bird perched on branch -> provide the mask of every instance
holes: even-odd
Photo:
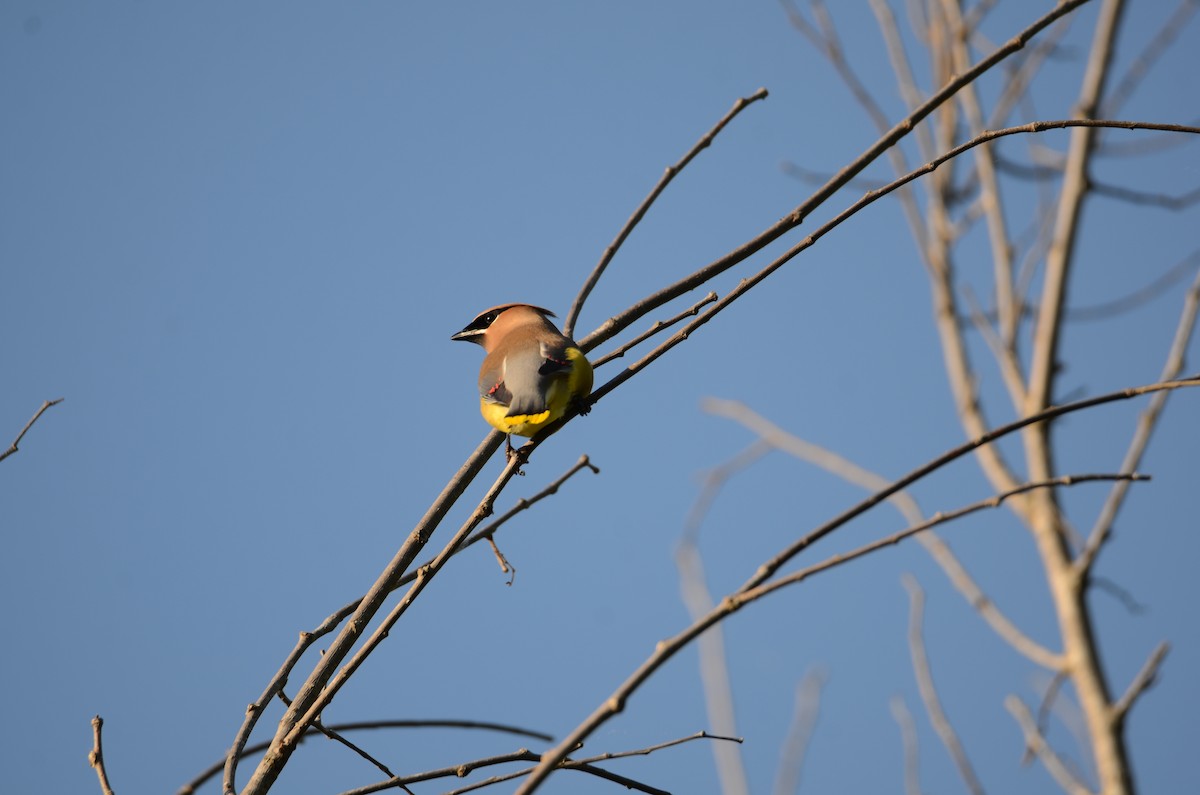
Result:
[[[482,417],[493,427],[505,433],[529,437],[560,418],[571,408],[582,414],[588,413],[589,405],[586,400],[592,389],[593,369],[574,341],[562,334],[549,319],[555,315],[546,309],[522,303],[509,303],[487,309],[450,339],[477,343],[487,351],[478,377]],[[512,455],[511,441],[506,437],[508,455]]]

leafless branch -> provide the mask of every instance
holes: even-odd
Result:
[[[904,759],[904,778],[906,795],[921,795],[919,768],[919,754],[918,737],[915,722],[902,697],[896,696],[890,702],[891,712],[900,730]]]
[[[18,446],[25,435],[47,409],[64,401],[64,397],[58,399],[45,401],[16,437],[7,450],[0,452],[0,462],[18,451]]]
[[[1083,322],[1107,320],[1118,314],[1140,307],[1153,300],[1190,273],[1200,273],[1200,250],[1195,250],[1148,284],[1129,294],[1116,299],[1099,304],[1065,309],[1066,320],[1070,322]]]
[[[1042,696],[1036,716],[1036,727],[1040,736],[1045,737],[1048,733],[1049,716],[1063,684],[1067,682],[1067,675],[1065,671],[1060,671],[1055,673]],[[1033,748],[1027,745],[1025,754],[1022,759],[1022,765],[1028,765],[1032,760]]]
[[[783,565],[820,538],[830,533],[925,475],[968,453],[980,444],[987,443],[1034,422],[1044,421],[1050,411],[1056,416],[1082,408],[1160,389],[1200,385],[1199,378],[1182,382],[1148,385],[1055,408],[997,429],[985,440],[975,440],[941,456],[811,532],[760,567],[754,576],[734,592],[728,595],[708,614],[676,635],[658,643],[655,652],[640,665],[601,706],[580,724],[554,749],[546,754],[530,778],[517,790],[519,794],[532,792],[567,754],[600,726],[622,711],[628,698],[660,667],[704,632],[741,608],[779,589],[901,541],[931,527],[989,507],[997,507],[1010,497],[1036,489],[1087,481],[1140,476],[1118,475],[1071,476],[1038,483],[1027,483],[1007,493],[997,495],[968,507],[934,517],[923,524],[911,527],[849,553],[834,556],[821,563],[770,582],[765,582]]]
[[[767,98],[768,92],[764,87],[747,97],[739,98],[728,113],[709,130],[681,160],[666,169],[659,181],[630,217],[614,239],[604,251],[600,260],[586,280],[567,313],[563,326],[563,333],[569,337],[573,336],[573,330],[584,303],[620,247],[654,202],[679,172],[704,149],[711,145],[716,136],[745,108],[757,101]]]
[[[1119,725],[1124,721],[1137,698],[1155,683],[1158,671],[1171,646],[1166,642],[1162,642],[1154,650],[1120,699],[1112,708],[1112,720]]]
[[[578,760],[568,759],[559,764],[560,769],[583,772],[609,780],[628,788],[655,795],[670,795],[663,791],[632,779],[598,767],[595,763],[634,756],[645,756],[661,750],[695,740],[704,739],[741,743],[741,738],[719,736],[702,731],[688,736],[642,748],[623,752],[606,753]],[[462,778],[479,769],[512,762],[527,761],[538,762],[542,756],[527,749],[521,749],[515,752],[473,761],[458,765],[376,783],[344,792],[339,795],[368,795],[403,784],[409,784],[441,778],[455,777]],[[496,776],[453,790],[445,794],[464,793],[528,775],[534,768],[527,768]]]
[[[1162,371],[1160,380],[1172,380],[1184,370],[1187,351],[1200,307],[1200,271],[1198,271],[1187,293],[1171,347]],[[1089,535],[1085,546],[1073,564],[1076,577],[1087,577],[1097,556],[1111,534],[1113,524],[1125,498],[1127,489],[1117,484],[1110,493]],[[1122,471],[1133,471],[1138,467],[1166,403],[1167,391],[1154,396],[1139,416],[1137,427],[1121,466]]]
[[[709,471],[704,478],[704,485],[685,521],[683,534],[676,548],[675,559],[679,575],[681,595],[692,620],[698,620],[713,608],[713,599],[705,579],[704,566],[698,543],[699,528],[717,495],[729,478],[758,460],[771,448],[761,442],[751,446],[727,462]],[[732,734],[736,732],[735,714],[723,634],[719,625],[697,639],[701,681],[709,723],[717,733]],[[712,747],[722,795],[733,795],[749,792],[740,748],[718,744]]]
[[[592,395],[593,402],[601,399],[677,345],[690,337],[698,329],[709,322],[724,309],[800,253],[813,245],[823,236],[872,203],[922,176],[933,172],[940,166],[976,146],[1005,136],[1043,132],[1047,130],[1077,127],[1130,129],[1149,129],[1200,134],[1200,128],[1142,122],[1082,119],[1031,122],[1021,126],[990,131],[958,146],[877,191],[871,191],[752,276],[743,279],[711,308],[594,391]],[[606,338],[607,331],[597,330],[588,340]],[[610,328],[607,323],[602,329]]]
[[[1040,734],[1031,714],[1025,704],[1013,694],[1005,700],[1005,706],[1017,721],[1023,732],[1026,745],[1040,760],[1061,788],[1070,795],[1092,795],[1091,791],[1081,782],[1076,777]]]
[[[1093,180],[1089,188],[1097,195],[1105,196],[1130,204],[1156,206],[1175,211],[1188,208],[1200,201],[1200,188],[1196,188],[1183,194],[1173,195],[1146,192]]]
[[[766,230],[736,249],[678,281],[640,300],[622,312],[610,318],[578,342],[585,353],[607,340],[650,311],[691,290],[746,259],[801,224],[813,211],[903,138],[921,121],[955,94],[961,88],[1023,48],[1029,40],[1057,20],[1065,16],[1090,0],[1064,0],[1011,39],[1002,47],[947,83],[924,103],[899,122],[808,199]],[[909,180],[894,186],[898,189]]]
[[[101,789],[104,795],[114,795],[107,776],[102,747],[102,733],[103,719],[97,714],[92,720],[94,742],[93,747],[88,756],[89,763],[96,771]]]
[[[551,735],[505,724],[484,721],[440,720],[392,720],[347,722],[330,725],[327,729],[343,734],[360,731],[405,728],[434,728],[475,729],[493,731],[527,737],[548,742],[554,740]],[[193,795],[197,789],[222,772],[226,762],[224,757],[177,790],[176,795]],[[268,749],[270,745],[269,741],[245,747],[239,755],[243,758],[254,755]],[[311,727],[301,742],[321,732],[317,728]]]
[[[1102,111],[1104,115],[1110,115],[1118,111],[1133,94],[1144,77],[1184,29],[1200,5],[1196,0],[1180,0],[1175,10],[1158,31],[1149,41],[1127,69],[1123,77],[1104,100]]]
[[[617,358],[623,357],[625,353],[647,339],[689,317],[698,315],[702,307],[718,300],[718,294],[710,291],[707,295],[687,309],[664,321],[656,321],[650,328],[613,350],[591,361],[593,367],[597,368]]]
[[[825,680],[824,672],[811,668],[802,678],[796,689],[792,721],[781,750],[780,760],[772,792],[776,795],[793,795],[799,791],[801,773],[820,710],[821,693]]]
[[[735,420],[754,433],[763,441],[780,450],[817,466],[847,481],[870,491],[879,491],[889,487],[887,480],[830,451],[787,432],[739,402],[708,398],[701,405],[706,411]],[[954,554],[936,533],[928,532],[918,536],[917,540],[929,553],[968,602],[1006,642],[1033,662],[1053,670],[1062,669],[1062,657],[1034,641],[1015,626],[985,594]],[[907,492],[902,490],[888,498],[910,525],[924,521],[924,516],[916,502]]]
[[[910,597],[910,612],[908,637],[910,652],[920,694],[933,727],[950,755],[968,790],[975,795],[982,795],[984,789],[968,758],[960,740],[942,706],[934,681],[923,637],[924,591],[912,575],[904,575],[902,582]]]
[[[386,776],[390,778],[396,776],[385,764],[360,746],[347,738],[334,727],[326,727],[319,718],[314,720],[310,729],[305,735],[306,737],[314,731],[345,747],[369,763]],[[277,697],[289,708],[292,702],[282,690]],[[402,784],[397,786],[409,794],[413,795],[412,791]]]

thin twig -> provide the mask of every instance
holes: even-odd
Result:
[[[331,740],[342,745],[372,765],[387,777],[395,777],[395,773],[390,770],[387,765],[375,757],[363,748],[347,738],[335,728],[325,726],[319,718],[313,722],[307,734],[311,734],[313,730]],[[277,696],[287,707],[291,707],[291,700],[282,690]],[[397,785],[410,795],[414,795],[405,785]]]
[[[919,768],[919,754],[918,737],[915,722],[910,711],[901,697],[895,695],[890,702],[891,712],[900,730],[904,762],[904,778],[906,795],[921,795]]]
[[[776,795],[792,795],[799,791],[801,776],[808,749],[820,712],[820,701],[826,676],[820,669],[809,669],[797,685],[791,724],[781,750],[780,759],[772,792]]]
[[[719,299],[717,293],[710,291],[707,295],[687,309],[664,321],[656,321],[645,331],[613,350],[591,361],[594,369],[614,359],[622,357],[631,349],[647,339],[689,317],[698,315],[702,307]]]
[[[693,621],[712,611],[714,600],[705,580],[703,559],[698,543],[699,529],[717,495],[732,476],[754,463],[770,450],[770,446],[759,441],[705,475],[702,488],[687,516],[675,556],[682,599]],[[698,651],[701,685],[710,726],[722,733],[736,732],[733,692],[722,628],[718,625],[698,639]],[[719,744],[712,747],[721,793],[725,795],[749,792],[748,783],[741,753],[738,747]]]
[[[989,131],[953,148],[942,155],[876,191],[869,192],[755,274],[743,279],[711,308],[594,391],[591,397],[591,402],[597,402],[674,347],[688,338],[722,311],[781,267],[851,217],[881,198],[922,176],[936,171],[940,166],[974,147],[995,139],[1018,134],[1032,134],[1054,129],[1079,127],[1130,129],[1143,129],[1200,134],[1200,127],[1142,122],[1086,119],[1037,121],[1015,127]],[[592,340],[607,339],[610,326],[606,323],[602,329],[585,339]]]
[[[1025,46],[1027,42],[1053,23],[1091,0],[1062,0],[1056,6],[1011,39],[1003,46],[946,84],[924,103],[899,122],[805,201],[757,236],[708,265],[644,298],[622,312],[610,318],[578,342],[585,352],[591,350],[649,312],[700,285],[744,260],[798,226],[816,209],[904,137],[931,113],[959,90]]]
[[[1036,716],[1036,727],[1040,736],[1045,737],[1048,733],[1048,726],[1050,714],[1063,684],[1067,683],[1068,677],[1066,670],[1055,673],[1043,694]],[[1021,764],[1026,765],[1032,761],[1033,749],[1027,745]]]
[[[1153,300],[1193,271],[1200,275],[1200,250],[1195,250],[1148,284],[1122,297],[1098,304],[1079,307],[1070,307],[1065,310],[1067,322],[1083,322],[1107,320],[1118,314],[1140,307]],[[1193,294],[1196,288],[1194,283],[1192,288]]]
[[[1129,66],[1120,81],[1104,100],[1102,111],[1105,116],[1115,112],[1132,96],[1141,80],[1168,49],[1177,36],[1184,30],[1191,17],[1200,6],[1197,0],[1180,0],[1174,12],[1164,23]]]
[[[889,482],[884,478],[827,449],[789,433],[739,402],[708,398],[701,404],[705,411],[733,419],[757,435],[759,439],[782,451],[815,465],[851,483],[873,492],[887,488]],[[1039,644],[1015,626],[991,599],[987,597],[971,575],[941,538],[932,531],[918,535],[917,540],[941,567],[954,586],[997,634],[1014,648],[1035,663],[1054,670],[1062,669],[1063,658]],[[925,518],[916,502],[907,491],[900,490],[887,499],[910,524],[917,524]]]
[[[845,554],[834,556],[821,563],[765,584],[759,578],[765,572],[767,577],[808,544],[803,541],[793,545],[760,568],[758,574],[736,591],[728,595],[708,614],[672,637],[659,642],[655,650],[617,689],[612,695],[550,752],[546,754],[535,772],[517,791],[519,795],[533,791],[569,753],[609,719],[623,711],[626,701],[652,674],[705,631],[747,605],[779,589],[901,541],[917,533],[976,511],[999,506],[1007,498],[1032,490],[1095,480],[1107,480],[1119,477],[1142,477],[1125,475],[1085,475],[1060,478],[1045,482],[1024,484],[1011,492],[998,495],[950,513],[939,514],[921,525],[914,526]],[[891,488],[872,497],[805,537],[810,540],[815,534],[824,535],[890,496]],[[902,481],[897,483],[895,491],[909,484]],[[931,470],[928,465],[917,471],[927,474]],[[1199,379],[1187,384],[1200,385]],[[937,460],[945,463],[944,456]]]
[[[109,782],[105,766],[102,747],[102,732],[103,720],[100,715],[95,715],[91,722],[93,729],[94,742],[93,747],[88,756],[89,764],[95,769],[103,795],[115,795]]]
[[[432,728],[475,729],[493,731],[527,737],[548,742],[554,740],[552,735],[505,724],[482,721],[450,720],[411,720],[402,720],[362,721],[340,723],[327,726],[329,730],[344,734],[357,731],[405,728]],[[212,778],[221,773],[225,765],[225,758],[215,763],[178,789],[175,795],[193,795],[196,790]],[[244,758],[268,750],[270,744],[269,740],[243,748],[239,755]],[[308,738],[320,733],[317,728],[311,726],[304,739]]]
[[[1061,788],[1070,795],[1092,795],[1091,791],[1073,774],[1069,768],[1049,745],[1039,731],[1033,718],[1025,704],[1013,694],[1005,699],[1005,706],[1017,721],[1023,732],[1027,749],[1037,756]]]
[[[1155,683],[1159,669],[1163,661],[1170,650],[1170,645],[1164,641],[1157,646],[1134,678],[1125,692],[1112,709],[1112,720],[1119,725],[1124,721],[1137,698]]]
[[[721,736],[702,731],[691,735],[639,749],[614,753],[606,753],[583,759],[568,759],[561,763],[560,768],[584,772],[610,780],[623,786],[653,795],[670,795],[663,791],[632,779],[598,767],[595,763],[634,756],[643,756],[671,747],[699,739],[707,739],[741,743],[741,738]],[[455,766],[433,770],[376,783],[344,792],[339,795],[367,795],[394,787],[399,784],[409,784],[441,778],[453,777],[462,778],[481,768],[521,761],[539,761],[542,756],[527,749],[521,749],[515,752],[472,761]],[[533,771],[532,767],[503,774],[468,785],[463,788],[452,790],[451,793],[463,793],[524,776]]]
[[[968,790],[975,795],[983,795],[984,790],[968,758],[959,738],[943,708],[935,685],[923,635],[924,604],[925,598],[923,589],[911,575],[904,575],[902,582],[910,597],[910,609],[908,638],[910,652],[920,694],[931,723],[954,763]]]
[[[1186,295],[1172,344],[1159,380],[1172,380],[1184,370],[1187,352],[1200,309],[1200,270]],[[1113,524],[1125,498],[1127,489],[1117,484],[1110,493],[1089,535],[1085,546],[1074,562],[1073,567],[1076,576],[1088,576],[1097,556],[1111,534]],[[1138,424],[1121,466],[1122,471],[1133,471],[1139,466],[1165,405],[1168,392],[1156,394],[1139,416]]]
[[[302,656],[315,641],[334,630],[362,604],[362,598],[347,604],[328,617],[312,632],[302,632],[296,646],[288,656],[258,700],[247,708],[247,715],[227,756],[224,789],[226,793],[236,792],[234,785],[237,763],[254,727],[266,706],[286,683],[288,678]],[[599,470],[584,454],[575,465],[537,494],[530,498],[519,500],[514,507],[464,542],[459,549],[463,549],[495,533],[499,527],[521,511],[555,493],[563,483],[584,467],[598,474]],[[403,574],[390,589],[394,590],[414,581],[418,573],[415,571]],[[499,434],[494,434],[495,438],[491,453],[497,448],[503,437]],[[481,450],[494,441],[490,435],[481,446]],[[427,568],[430,562],[417,566],[417,571]]]
[[[300,725],[301,714],[323,697],[327,701],[325,689],[335,670],[347,656],[395,586],[395,582],[408,570],[450,508],[503,442],[504,434],[496,431],[488,434],[442,491],[360,602],[304,683],[281,722],[271,747],[263,757],[246,787],[245,795],[264,794],[278,777],[308,724]],[[252,707],[229,754],[223,785],[226,795],[234,795],[237,791],[234,781],[238,749],[244,744],[261,712]],[[491,490],[475,511],[476,516],[489,509],[496,492]],[[276,676],[268,690],[286,678],[291,669],[284,667]],[[515,458],[505,469],[505,481],[512,476],[520,459]]]
[[[1191,207],[1200,201],[1200,188],[1195,188],[1185,193],[1177,195],[1171,195],[1159,192],[1147,192],[1093,180],[1090,186],[1091,191],[1096,195],[1107,197],[1133,205],[1154,206],[1173,211],[1177,211]]]
[[[47,409],[64,401],[64,397],[59,399],[45,401],[16,437],[8,449],[0,453],[0,462],[18,451],[18,446],[25,435]]]
[[[620,247],[654,202],[681,170],[704,149],[711,145],[716,136],[745,108],[757,101],[767,98],[768,92],[764,87],[747,97],[739,98],[728,113],[723,117],[675,164],[667,168],[659,181],[630,217],[603,253],[600,260],[585,281],[567,313],[563,326],[563,334],[570,338],[584,303]]]
[[[500,492],[522,465],[524,461],[523,456],[513,456],[473,512],[432,562],[418,569],[416,578],[405,594],[340,670],[330,678],[322,690],[311,697],[306,710],[296,712],[298,717],[283,727],[291,726],[276,741],[282,748],[290,748],[297,742],[307,728],[333,699],[342,686],[382,641],[428,583],[454,554],[474,528],[492,511],[492,504]]]

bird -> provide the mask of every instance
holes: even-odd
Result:
[[[451,336],[451,340],[474,342],[484,348],[486,354],[481,367],[478,381],[481,415],[490,425],[506,434],[506,454],[512,456],[511,434],[530,437],[571,410],[587,415],[591,407],[587,400],[593,386],[593,368],[574,340],[562,334],[550,319],[556,315],[547,309],[523,303],[507,303],[480,312],[465,328]]]

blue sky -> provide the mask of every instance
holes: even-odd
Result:
[[[775,3],[435,4],[209,4],[9,1],[0,8],[0,440],[6,445],[44,399],[63,397],[0,467],[6,553],[0,559],[0,591],[9,616],[0,670],[8,689],[0,752],[12,791],[92,792],[90,716],[104,715],[109,770],[118,793],[172,791],[219,757],[298,634],[365,590],[485,430],[473,392],[480,351],[448,340],[483,307],[519,299],[565,312],[580,283],[642,195],[741,96],[770,89],[681,175],[634,233],[583,311],[582,330],[743,242],[797,205],[809,190],[780,167],[785,160],[831,173],[875,139],[870,123]],[[511,588],[483,546],[456,559],[326,713],[326,721],[444,717],[500,721],[564,736],[664,638],[687,624],[672,556],[702,475],[751,443],[747,431],[700,410],[704,396],[739,399],[787,429],[893,478],[963,440],[944,381],[924,273],[895,204],[881,203],[824,240],[544,446],[498,505],[533,494],[586,452],[603,472],[581,475],[506,530],[500,545],[519,571]],[[816,667],[828,675],[802,792],[899,790],[903,749],[888,703],[900,695],[918,720],[923,786],[941,792],[961,787],[919,704],[905,642],[907,603],[900,575],[913,572],[928,590],[927,638],[943,700],[986,786],[995,791],[1057,792],[1040,766],[1020,767],[1021,738],[1001,703],[1012,692],[1034,704],[1046,678],[996,639],[915,544],[887,551],[769,599],[726,624],[743,751],[753,792],[769,792],[800,676]],[[1156,480],[1134,489],[1100,572],[1147,609],[1134,614],[1103,592],[1094,596],[1106,663],[1119,692],[1161,639],[1173,644],[1159,684],[1137,706],[1129,727],[1135,769],[1146,791],[1171,791],[1193,776],[1189,741],[1199,707],[1195,508],[1200,393],[1177,393],[1143,467]],[[720,594],[739,585],[762,560],[862,496],[829,476],[775,453],[729,483],[701,532],[710,586]],[[1091,199],[1070,301],[1081,307],[1120,297],[1150,282],[1194,250],[1197,215]],[[1067,328],[1064,395],[1095,394],[1156,380],[1181,306],[1184,281],[1131,313]],[[1055,631],[1029,537],[1002,511],[965,521],[946,535],[984,586],[1032,636],[1051,643]],[[672,662],[588,743],[590,753],[637,748],[707,728],[693,651]],[[433,729],[360,738],[394,768],[414,771],[515,749],[517,738]],[[1116,470],[1141,406],[1129,403],[1061,423],[1063,472]],[[1194,123],[1191,87],[1200,66],[1194,23],[1121,115],[1152,121]],[[294,758],[281,792],[333,792],[374,781],[377,773],[342,749],[313,741]],[[697,742],[612,767],[675,792],[716,791],[709,747]],[[836,9],[851,58],[894,119],[904,113],[866,3]],[[1195,146],[1105,164],[1105,180],[1179,195],[1195,187]],[[1067,117],[1096,11],[1084,9],[1026,119]],[[926,512],[955,507],[991,493],[968,460],[915,490]],[[831,554],[902,526],[883,507],[817,551]],[[1160,25],[1168,9],[1133,2],[1122,66]],[[993,41],[1005,41],[1036,11],[1005,6],[987,26]],[[1087,528],[1105,488],[1082,485],[1067,500]],[[995,423],[1011,419],[995,370],[980,367]],[[610,792],[612,785],[559,774],[545,792]],[[712,284],[721,295],[767,260],[757,259]],[[821,222],[858,196],[851,189],[825,207]],[[1081,759],[1064,723],[1050,737]],[[694,295],[634,326],[686,307]],[[982,255],[969,281],[991,270]],[[441,533],[467,516],[464,502]]]

